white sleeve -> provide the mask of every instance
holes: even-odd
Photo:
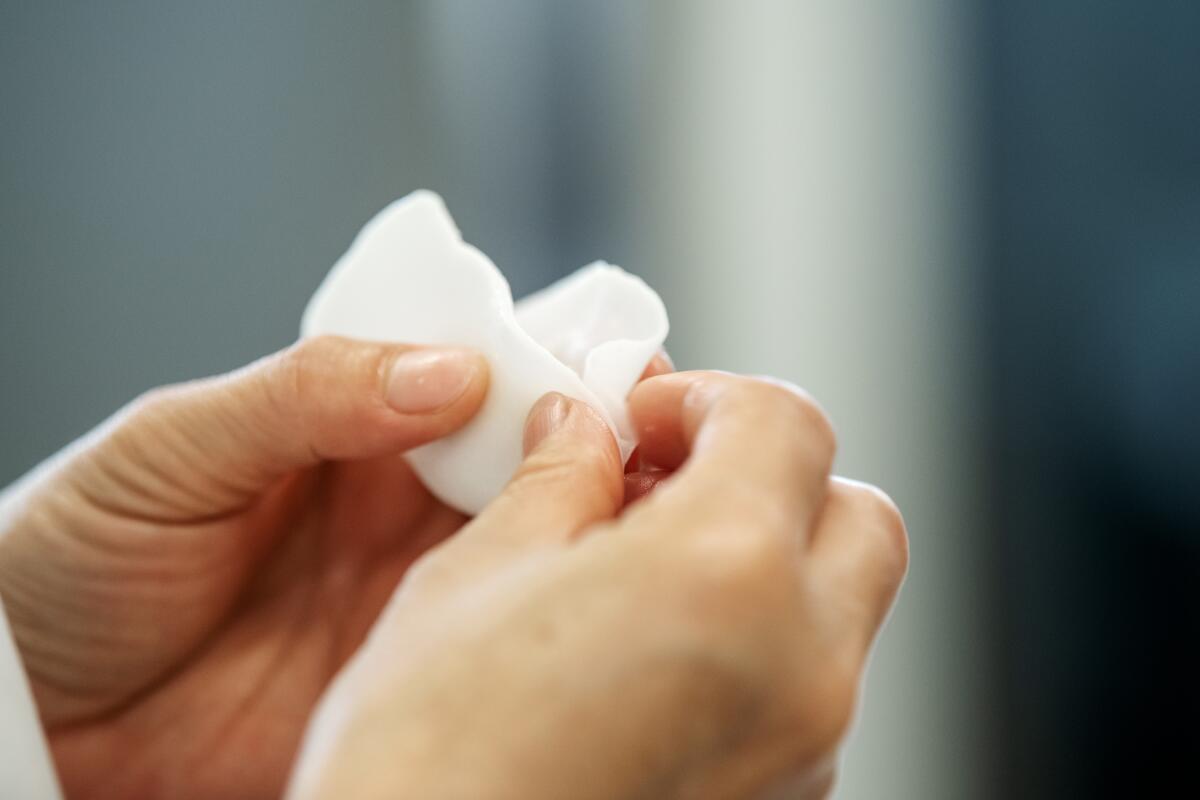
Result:
[[[6,797],[34,800],[56,800],[61,797],[52,763],[27,680],[9,628],[2,601],[0,601],[0,794]]]

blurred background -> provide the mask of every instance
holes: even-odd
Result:
[[[876,652],[836,796],[846,799],[1197,795],[1200,594],[1200,3],[1008,0],[653,2],[148,2],[76,3],[0,3],[0,485],[10,481],[146,387],[232,368],[293,341],[304,302],[362,224],[388,201],[421,186],[442,192],[467,239],[492,256],[520,295],[598,257],[639,272],[662,292],[672,316],[671,350],[679,365],[777,374],[811,389],[836,420],[842,443],[839,471],[883,485],[905,511],[913,546],[910,578]]]

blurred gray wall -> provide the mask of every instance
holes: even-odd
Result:
[[[627,265],[661,288],[673,318],[672,350],[681,364],[779,374],[811,389],[835,418],[843,446],[839,470],[886,486],[905,510],[912,534],[913,571],[866,681],[866,710],[849,749],[841,798],[982,797],[984,671],[973,482],[971,275],[964,236],[970,169],[965,145],[964,29],[961,6],[948,0],[607,3],[285,3],[9,3],[0,12],[0,375],[0,483],[9,480],[148,386],[231,368],[291,341],[306,297],[361,224],[387,201],[422,185],[442,192],[468,239],[493,256],[520,294],[596,257]]]
[[[628,177],[632,74],[618,28],[629,20],[612,5],[441,3],[436,4],[259,2],[77,4],[53,1],[5,4],[0,11],[0,367],[6,389],[0,397],[0,482],[6,482],[147,387],[229,369],[292,341],[305,300],[363,223],[390,200],[422,186],[442,192],[465,234],[502,266],[519,295],[596,257],[628,258],[629,227],[616,198]]]
[[[5,4],[0,23],[0,256],[3,260],[0,369],[4,375],[0,480],[9,479],[146,387],[230,368],[289,342],[306,296],[364,219],[394,195],[436,178],[436,169],[423,155],[435,133],[425,94],[410,89],[424,68],[422,37],[407,13],[382,5],[369,11],[287,3],[72,3],[52,2]]]

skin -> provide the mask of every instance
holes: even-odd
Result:
[[[602,419],[584,405],[551,395],[533,410],[526,433],[528,457],[507,490],[471,523],[420,561],[385,609],[371,636],[326,695],[313,721],[292,787],[292,798],[660,798],[822,797],[831,786],[837,750],[847,728],[869,648],[907,568],[904,523],[890,500],[872,487],[829,477],[835,444],[827,419],[809,398],[785,387],[717,373],[683,373],[645,380],[629,398],[643,462],[660,469],[657,489],[625,509],[618,452]]]
[[[634,469],[624,477],[610,433],[591,409],[552,395],[530,413],[527,458],[508,490],[471,523],[429,496],[399,454],[464,425],[486,394],[486,369],[480,360],[459,352],[462,391],[448,403],[412,414],[409,400],[429,394],[418,374],[398,381],[390,368],[415,349],[320,337],[223,377],[153,392],[9,491],[0,504],[0,590],[46,727],[64,792],[71,797],[277,797],[289,780],[293,797],[748,797],[778,790],[802,798],[825,793],[871,642],[905,571],[906,551],[900,515],[877,490],[828,477],[834,445],[827,421],[810,399],[786,388],[712,372],[650,377],[631,395],[631,409],[643,439]]]

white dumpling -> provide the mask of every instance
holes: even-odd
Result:
[[[506,484],[521,460],[524,421],[536,400],[553,390],[586,402],[598,410],[613,430],[625,460],[636,444],[626,407],[626,396],[667,337],[667,314],[658,294],[638,278],[603,262],[592,264],[513,305],[510,287],[495,265],[481,252],[464,241],[438,195],[421,190],[391,204],[370,221],[326,277],[307,306],[301,324],[302,335],[334,334],[381,341],[468,346],[485,354],[492,372],[488,395],[478,415],[458,433],[408,453],[409,461],[429,489],[444,502],[468,514],[478,513]]]

